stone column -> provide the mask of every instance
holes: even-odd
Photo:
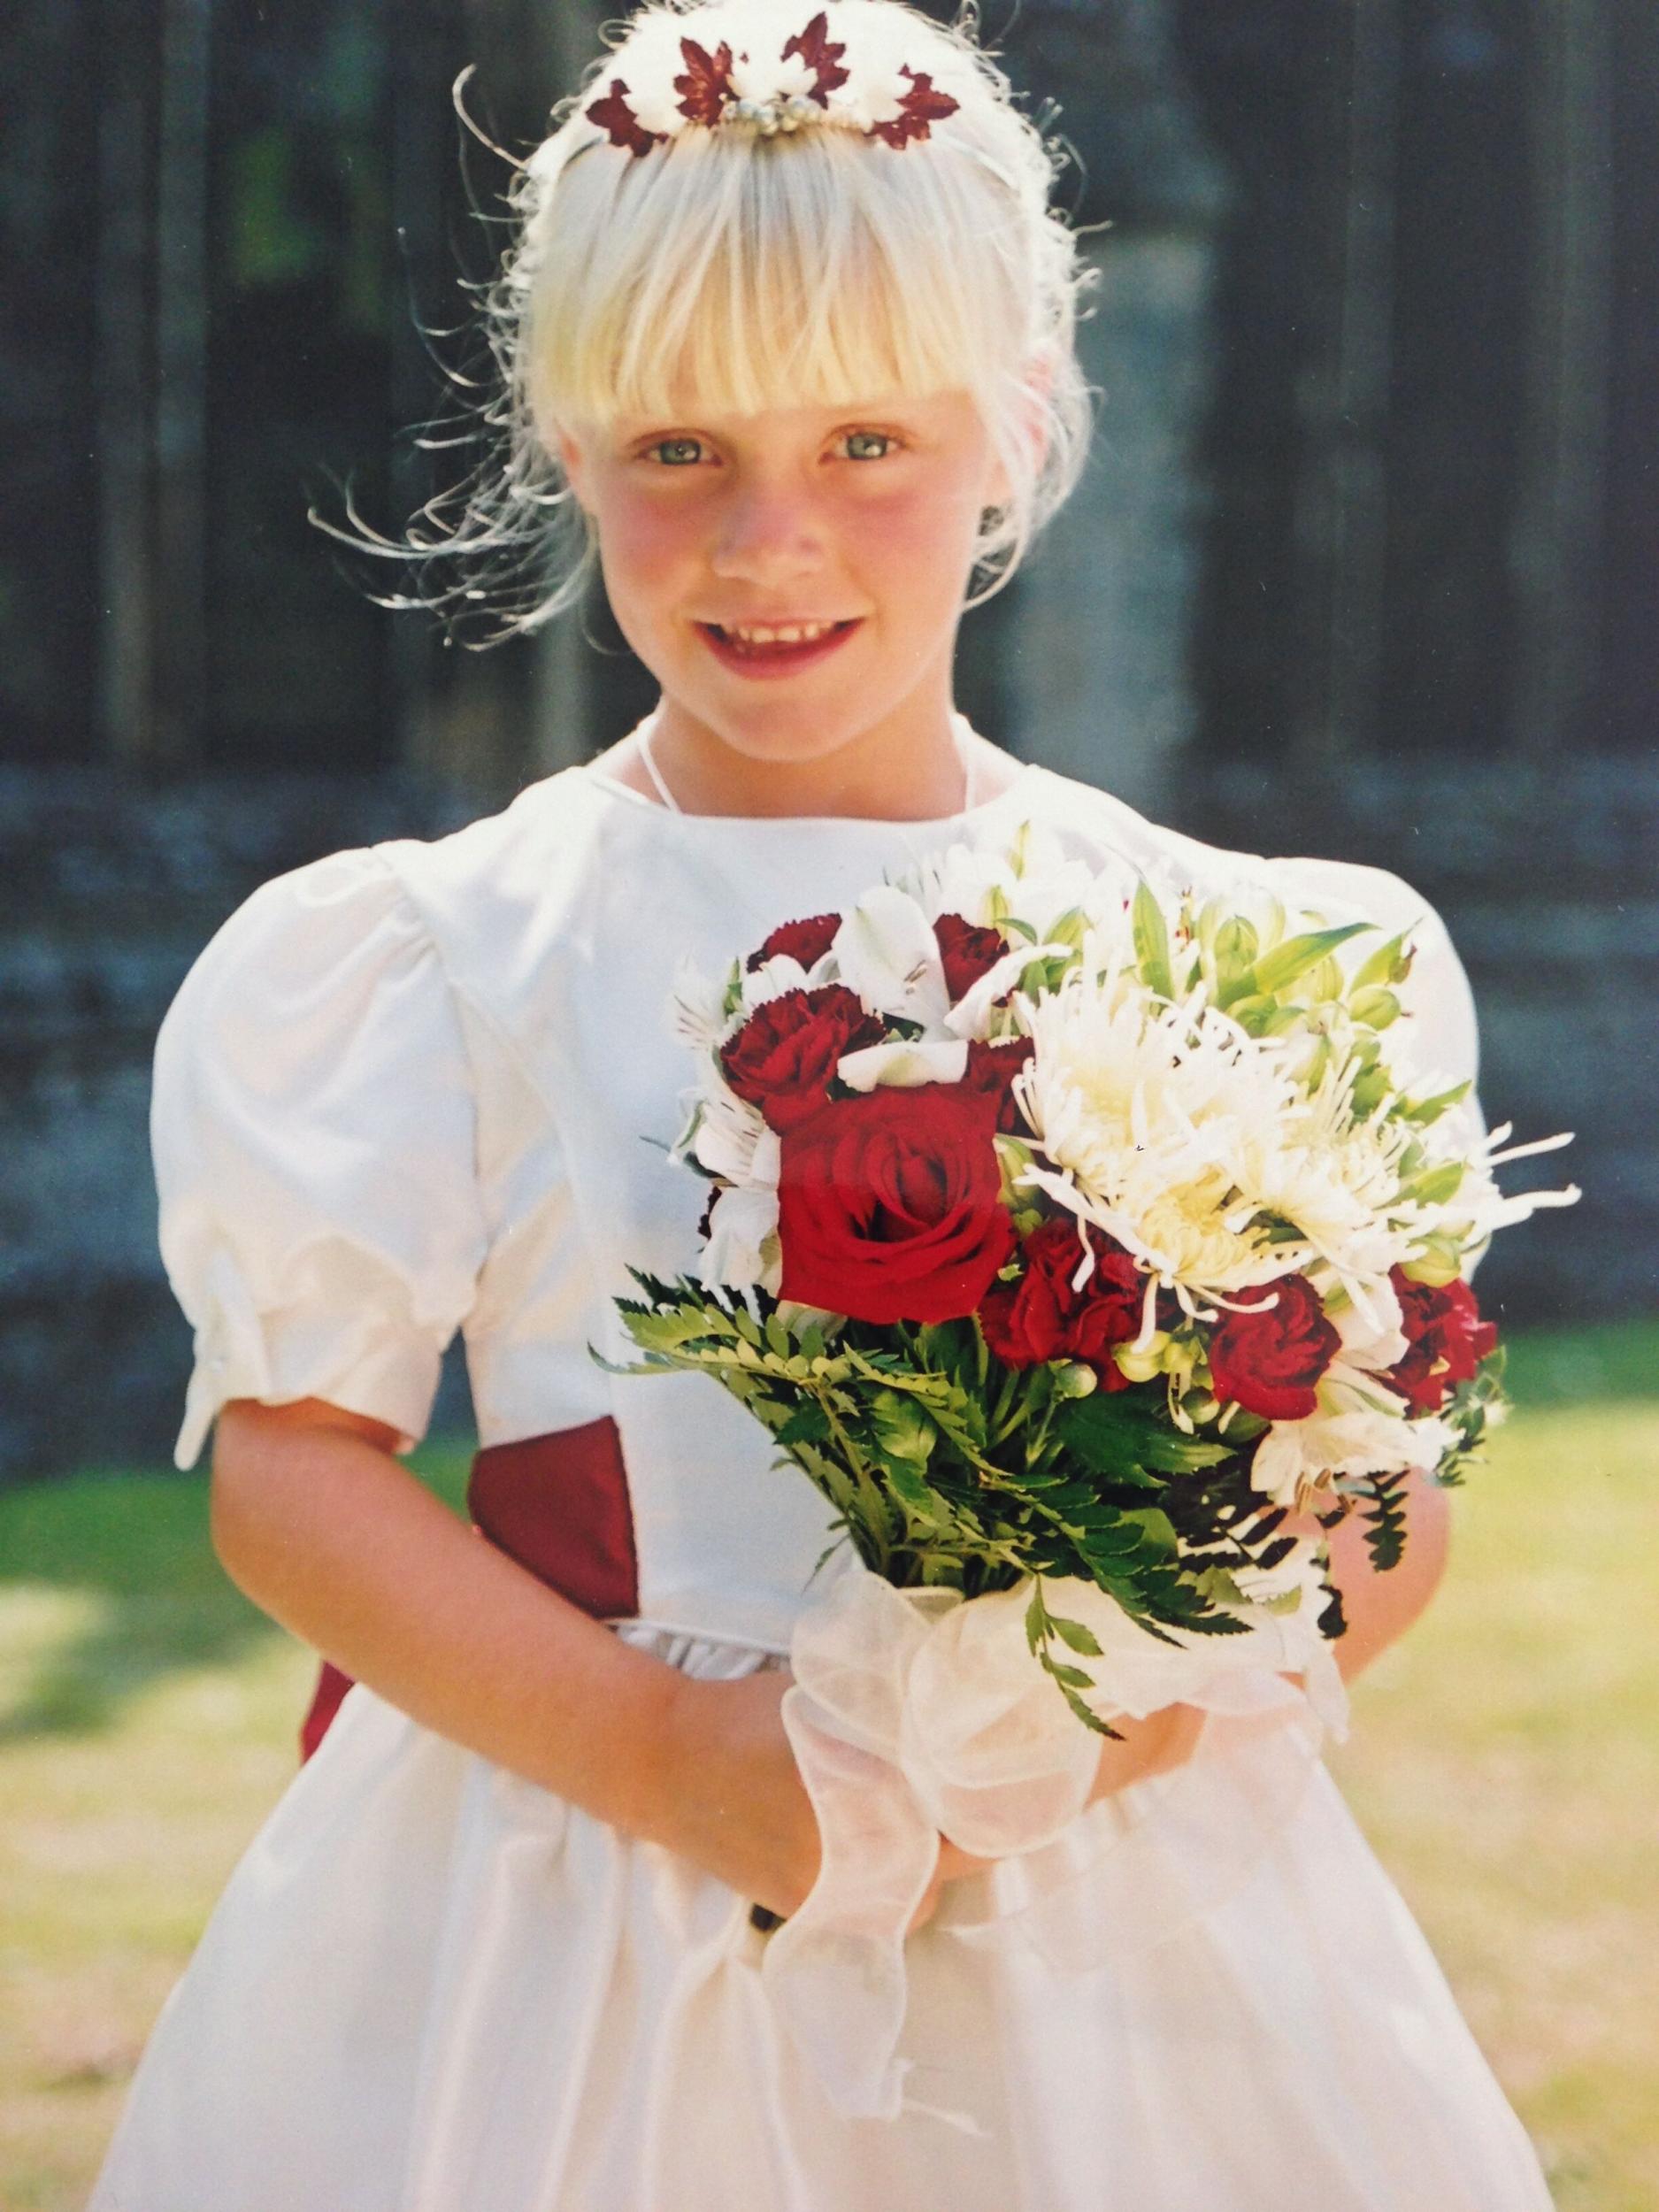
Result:
[[[1022,73],[1034,95],[1064,94],[1059,128],[1078,142],[1087,167],[1083,216],[1110,225],[1088,244],[1099,281],[1079,350],[1099,399],[1088,472],[1010,592],[1004,619],[1002,686],[1010,748],[1157,813],[1169,797],[1175,763],[1195,723],[1187,660],[1203,506],[1192,454],[1209,396],[1215,234],[1227,207],[1225,177],[1202,130],[1171,52],[1173,0],[1116,0],[1082,18],[1056,0],[1037,0],[1023,50]]]

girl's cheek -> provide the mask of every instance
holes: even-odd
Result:
[[[967,502],[959,487],[934,486],[861,503],[858,535],[874,557],[892,566],[907,565],[923,555],[936,557],[954,549],[965,530],[971,539],[978,521],[978,509]]]
[[[619,585],[649,590],[654,582],[669,582],[686,565],[699,541],[699,529],[688,502],[626,498],[614,503],[600,515],[599,530],[608,572],[615,576]]]

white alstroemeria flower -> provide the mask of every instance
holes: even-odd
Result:
[[[1326,1374],[1332,1383],[1348,1381],[1370,1392],[1377,1389],[1377,1379],[1402,1361],[1409,1348],[1402,1325],[1402,1315],[1397,1293],[1386,1275],[1368,1286],[1368,1304],[1339,1302],[1334,1312],[1327,1308],[1327,1317],[1337,1330],[1341,1346]]]
[[[960,842],[924,858],[918,865],[893,878],[894,885],[914,897],[930,921],[953,912],[975,927],[988,926],[994,895],[999,891],[1011,907],[1014,882],[1003,855]]]
[[[945,1026],[958,1037],[983,1041],[989,1036],[996,1001],[1013,990],[1029,962],[1050,955],[1068,953],[1071,949],[1058,942],[1042,942],[1028,946],[1023,942],[1000,957],[991,968],[975,982],[945,1017]]]
[[[844,918],[831,948],[840,980],[877,1012],[918,1021],[928,1034],[939,1034],[950,1007],[943,966],[933,926],[914,897],[893,886],[885,884],[869,892]]]
[[[860,1048],[842,1056],[836,1069],[841,1079],[855,1091],[868,1093],[879,1087],[916,1087],[934,1083],[956,1083],[965,1076],[969,1048],[965,1039],[944,1041],[894,1041]]]
[[[710,1233],[698,1263],[699,1280],[736,1290],[757,1285],[775,1294],[781,1281],[781,1252],[778,1232],[779,1203],[775,1183],[771,1188],[726,1189],[717,1195],[710,1213]]]
[[[1251,1486],[1268,1494],[1274,1503],[1294,1507],[1300,1493],[1325,1474],[1371,1475],[1415,1467],[1433,1469],[1458,1440],[1455,1430],[1435,1417],[1411,1417],[1351,1402],[1338,1410],[1325,1410],[1325,1399],[1339,1396],[1352,1401],[1351,1392],[1334,1393],[1323,1385],[1321,1408],[1305,1420],[1276,1422],[1258,1443],[1252,1463]]]
[[[710,979],[689,956],[682,956],[676,970],[671,1001],[671,1017],[675,1035],[699,1056],[715,1051],[732,1026],[724,1010],[725,982]]]
[[[694,1141],[695,1157],[705,1170],[742,1187],[776,1180],[777,1135],[768,1126],[760,1112],[717,1078],[705,1091],[703,1110]]]

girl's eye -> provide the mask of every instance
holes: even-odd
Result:
[[[687,447],[690,444],[702,444],[702,438],[659,438],[655,444],[649,444],[646,448],[646,460],[649,460],[653,453],[664,453],[672,447]],[[668,462],[668,466],[680,466],[680,462]]]
[[[846,443],[849,457],[856,460],[869,460],[885,458],[887,453],[896,442],[892,434],[872,430],[856,430],[846,434]]]
[[[646,461],[658,453],[668,453],[676,457],[658,464],[667,469],[678,469],[681,466],[695,466],[695,450],[703,444],[702,438],[658,438],[646,448]],[[841,434],[851,448],[863,440],[875,440],[882,447],[896,447],[899,439],[888,429],[849,429]],[[853,451],[854,460],[885,460],[886,452]]]

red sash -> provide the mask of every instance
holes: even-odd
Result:
[[[637,1564],[626,1476],[616,1423],[609,1416],[583,1425],[480,1449],[474,1455],[466,1493],[467,1509],[476,1533],[508,1554],[549,1587],[596,1618],[633,1618],[638,1612]],[[300,1733],[302,1763],[314,1753],[354,1678],[326,1661]]]

